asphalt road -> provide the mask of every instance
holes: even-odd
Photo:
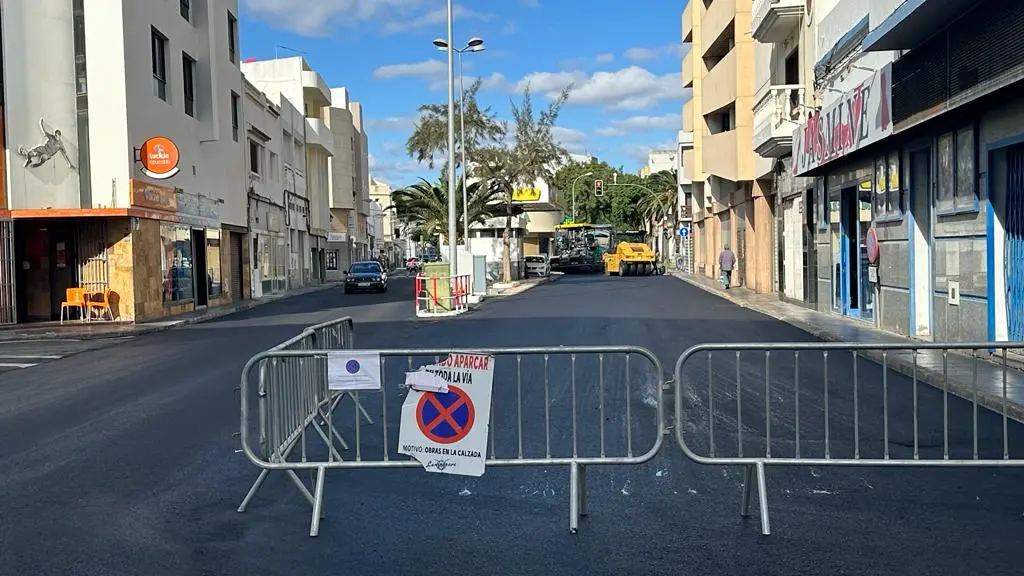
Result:
[[[86,351],[95,350],[124,342],[134,337],[119,338],[102,340],[88,339],[84,340],[71,338],[66,339],[20,340],[0,341],[0,373],[11,371],[16,371],[34,367],[41,364],[70,357]]]
[[[666,373],[686,346],[707,341],[810,341],[806,334],[668,277],[626,278],[572,276],[484,306],[472,314],[446,321],[411,322],[411,281],[397,278],[388,295],[343,295],[335,289],[273,303],[205,324],[150,335],[0,375],[0,574],[481,574],[917,574],[1014,573],[1018,568],[1016,549],[1024,528],[1023,472],[1012,470],[772,468],[768,480],[774,535],[762,538],[756,516],[743,520],[738,515],[742,469],[692,464],[670,438],[648,463],[589,470],[589,513],[576,536],[568,534],[568,474],[565,468],[491,468],[481,479],[444,476],[413,469],[340,471],[329,476],[320,538],[308,538],[308,506],[283,474],[272,475],[245,514],[234,511],[257,472],[237,451],[238,406],[234,391],[244,360],[317,322],[348,314],[356,318],[359,347],[638,345],[652,349]],[[636,455],[652,446],[657,374],[635,353],[627,370],[621,355],[578,355],[573,379],[571,358],[553,351],[545,371],[543,357],[500,358],[495,381],[494,445],[499,458],[517,455],[521,414],[525,455],[543,455],[549,441],[555,456],[571,451],[572,401],[575,389],[579,453],[598,452],[602,420],[607,454],[622,454],[631,439]],[[784,454],[796,429],[792,361],[777,357],[772,365],[773,450]],[[822,449],[824,397],[819,359],[802,358],[801,431],[806,452]],[[852,370],[838,358],[830,372],[830,438],[837,454],[848,449],[852,434]],[[744,450],[757,450],[763,430],[763,359],[749,358],[741,364]],[[726,359],[712,365],[718,450],[735,450],[735,367]],[[687,416],[681,424],[698,451],[707,447],[706,364],[698,363],[685,371]],[[865,451],[880,450],[878,375],[863,365],[858,400],[865,416],[858,424]],[[910,383],[891,375],[891,450],[906,451],[912,443]],[[918,392],[920,443],[925,452],[941,447],[942,394],[922,387]],[[953,451],[968,450],[969,405],[950,399]],[[983,453],[1001,453],[1002,420],[983,412],[980,439]],[[384,446],[378,425],[362,428],[362,458],[378,458]],[[335,420],[346,439],[353,440],[350,404]],[[386,399],[393,423],[401,402],[401,392],[391,388]],[[1011,453],[1020,457],[1021,428],[1011,423]],[[545,372],[552,425],[544,431]],[[387,383],[392,383],[403,367],[387,362]],[[379,416],[379,399],[365,398],[370,414]],[[388,427],[392,458],[398,427]]]

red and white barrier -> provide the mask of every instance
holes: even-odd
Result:
[[[471,277],[467,275],[447,276],[426,276],[421,274],[416,277],[414,297],[417,317],[433,317],[454,316],[468,311],[470,298],[472,291]]]

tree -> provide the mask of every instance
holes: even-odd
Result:
[[[663,220],[668,220],[674,222],[675,207],[677,202],[678,191],[677,176],[675,170],[664,170],[651,175],[643,181],[643,185],[647,188],[639,206],[644,217],[648,222],[659,223]]]
[[[418,183],[393,191],[392,196],[397,218],[408,224],[424,239],[429,239],[438,233],[448,234],[448,181],[443,177],[435,185],[423,179]],[[487,181],[471,182],[467,187],[468,211],[463,209],[461,193],[456,194],[457,231],[459,235],[455,242],[464,241],[462,223],[467,211],[470,223],[480,223],[494,216],[496,205],[500,204],[501,197],[499,191]],[[462,191],[459,185],[455,191]]]
[[[420,116],[406,144],[408,155],[420,163],[426,162],[431,169],[435,167],[434,159],[437,154],[448,151],[448,103],[422,105],[419,109]],[[476,96],[482,84],[482,79],[477,79],[464,93],[466,155],[467,159],[473,157],[474,153],[481,145],[496,141],[504,135],[505,127],[495,116],[489,107],[481,109],[477,102]],[[461,144],[460,106],[457,98],[455,103],[456,151]],[[461,158],[456,154],[456,163],[461,162]]]
[[[573,87],[569,85],[539,115],[535,114],[530,87],[525,87],[520,105],[510,100],[514,128],[511,139],[503,138],[492,145],[483,147],[475,154],[479,167],[475,172],[479,176],[494,183],[495,188],[500,192],[502,208],[506,219],[503,235],[502,266],[504,282],[511,281],[511,220],[519,209],[512,201],[514,190],[533,187],[538,180],[553,181],[554,170],[568,161],[568,152],[553,136],[552,130],[563,106],[568,99]]]
[[[643,190],[626,184],[637,184],[642,181],[638,176],[625,172],[621,167],[615,168],[603,161],[595,159],[586,163],[571,163],[561,168],[554,176],[555,185],[562,193],[559,199],[560,205],[567,214],[571,214],[572,198],[572,183],[576,180],[576,209],[578,221],[602,224],[611,224],[621,229],[630,229],[637,228],[642,224],[643,218],[640,208],[640,202],[643,197]],[[604,194],[600,198],[594,195],[593,182],[600,179],[604,181]],[[593,176],[581,176],[589,172]],[[615,181],[620,185],[612,185]]]

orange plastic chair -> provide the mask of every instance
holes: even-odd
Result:
[[[65,318],[65,312],[73,308],[78,309],[80,318],[80,321],[84,321],[86,308],[85,289],[81,288],[67,288],[65,299],[61,304],[60,322],[62,325]],[[70,321],[70,313],[68,312],[67,316]]]
[[[86,306],[89,313],[89,318],[91,318],[93,310],[98,310],[99,314],[98,319],[103,319],[105,315],[110,321],[114,320],[111,307],[110,306],[110,300],[109,296],[110,292],[110,288],[105,288],[99,296],[95,295],[86,302]]]

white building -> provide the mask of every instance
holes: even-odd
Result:
[[[329,278],[338,278],[351,262],[370,257],[370,249],[367,232],[367,219],[369,208],[369,185],[367,136],[363,127],[362,108],[360,104],[351,100],[347,88],[333,88],[331,92],[331,105],[326,110],[327,121],[333,137],[334,153],[329,163],[331,230],[328,246],[329,262],[336,265],[328,267]]]
[[[274,102],[282,107],[285,99],[299,110],[304,118],[301,125],[285,126],[296,140],[301,134],[304,144],[304,162],[294,157],[295,172],[301,167],[304,173],[304,188],[285,189],[285,202],[289,235],[289,276],[291,287],[321,282],[326,278],[328,232],[330,228],[329,199],[329,159],[333,154],[334,138],[325,121],[327,107],[331,105],[331,93],[321,76],[301,57],[259,61],[248,61],[241,64],[247,79]]]
[[[398,245],[396,236],[401,232],[395,214],[392,198],[392,187],[386,183],[378,181],[370,176],[370,199],[382,207],[382,237],[385,253],[393,265],[398,265],[403,258],[404,248]]]
[[[13,220],[2,225],[0,235],[40,249],[27,251],[17,266],[3,267],[0,280],[7,293],[0,296],[0,322],[57,319],[66,289],[79,287],[96,294],[108,290],[114,317],[123,320],[151,319],[241,299],[248,294],[248,253],[241,73],[238,62],[238,10],[235,0],[208,0],[204,2],[88,2],[84,0],[2,0],[4,116],[8,177],[0,202]]]
[[[643,178],[662,171],[670,171],[675,170],[681,161],[679,150],[673,150],[653,150],[648,155],[648,163],[641,169],[640,174]]]

